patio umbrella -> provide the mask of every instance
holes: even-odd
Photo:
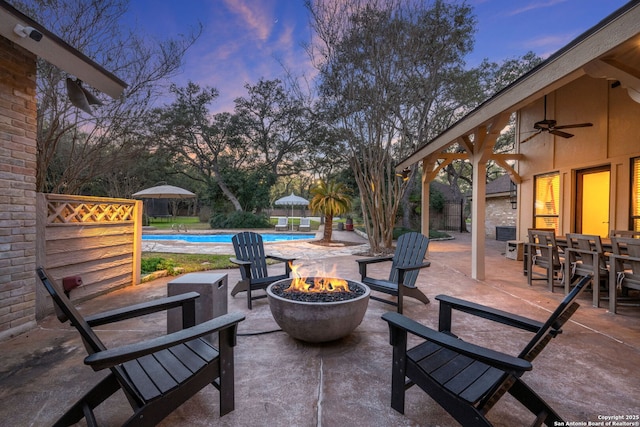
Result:
[[[181,199],[196,198],[195,194],[183,188],[170,185],[159,185],[142,190],[133,194],[132,197],[142,199]],[[175,215],[177,201],[172,201],[173,215]],[[145,207],[145,213],[149,214],[146,205]]]
[[[291,212],[293,217],[293,206],[307,206],[309,202],[302,197],[296,195],[292,192],[289,196],[286,196],[276,200],[275,203],[276,205],[285,206],[291,206]],[[293,222],[292,224],[292,231],[293,229]]]
[[[195,194],[185,189],[179,187],[168,185],[159,185],[161,186],[156,186],[145,189],[131,195],[135,198],[155,198],[178,199],[194,198],[197,196]]]

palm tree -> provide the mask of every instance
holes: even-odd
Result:
[[[351,199],[348,195],[349,190],[344,184],[333,181],[327,182],[321,180],[316,186],[311,189],[312,199],[309,203],[309,207],[312,211],[324,214],[325,222],[323,237],[324,242],[331,242],[333,217],[347,213],[351,208]]]

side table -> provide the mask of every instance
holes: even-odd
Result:
[[[189,292],[197,292],[201,295],[196,300],[195,314],[196,325],[227,313],[227,274],[209,273],[204,272],[200,273],[188,273],[167,283],[167,296],[173,296]],[[168,333],[175,332],[182,329],[182,316],[181,309],[177,308],[168,311],[167,316],[167,329]],[[211,343],[217,346],[217,334],[212,334],[204,337]]]

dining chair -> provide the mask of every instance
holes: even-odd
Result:
[[[609,281],[609,270],[600,235],[593,235],[574,233],[567,233],[567,247],[565,250],[565,269],[568,279],[564,281],[565,294],[568,294],[571,287],[579,277],[592,276],[591,284],[593,295],[593,306],[598,308],[601,297],[601,291],[608,291]]]
[[[636,292],[633,295],[630,291],[640,291],[640,239],[634,238],[616,237],[612,237],[612,252],[609,257],[610,260],[609,265],[610,270],[609,279],[609,311],[615,315],[619,305],[632,306],[640,307],[640,294]]]
[[[640,231],[628,230],[611,230],[609,235],[611,238],[616,237],[633,238],[640,239]]]
[[[527,249],[527,265],[526,269],[529,287],[534,280],[546,280],[549,291],[553,292],[555,286],[561,286],[563,275],[563,264],[561,260],[557,243],[555,237],[555,231],[548,229],[528,229],[528,241],[525,245]],[[544,273],[539,272],[538,269],[543,269]]]

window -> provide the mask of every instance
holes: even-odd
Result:
[[[560,177],[559,173],[553,173],[535,177],[535,192],[534,215],[534,228],[541,228],[554,229],[558,234],[559,228],[559,214],[560,200],[559,195],[560,181]]]
[[[640,231],[640,157],[632,159],[632,167],[631,202],[631,220],[630,229],[636,231]]]

